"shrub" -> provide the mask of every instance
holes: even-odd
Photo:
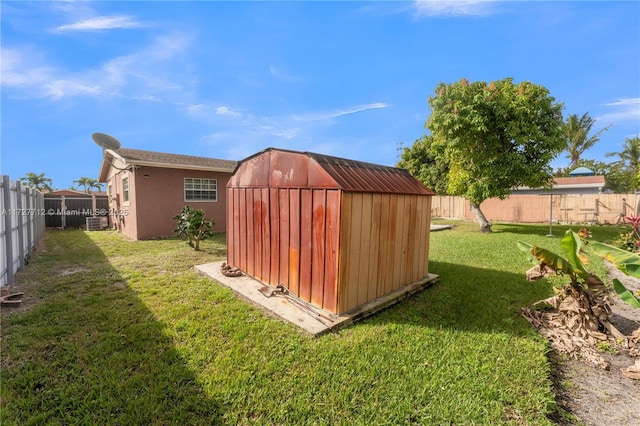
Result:
[[[197,251],[201,250],[199,246],[201,240],[204,240],[213,235],[213,229],[215,225],[214,221],[206,218],[206,212],[202,209],[194,209],[188,205],[183,207],[180,213],[172,217],[178,221],[176,229],[173,231],[179,236],[185,236],[187,239],[187,243]]]

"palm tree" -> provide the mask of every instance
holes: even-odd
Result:
[[[91,189],[95,189],[101,192],[103,183],[101,183],[96,180],[95,180],[93,184],[90,188],[91,191]]]
[[[28,172],[24,177],[20,178],[21,181],[25,181],[25,183],[28,187],[42,191],[44,190],[48,191],[52,191],[52,179],[45,176],[45,172],[38,174],[32,172]]]
[[[84,188],[84,192],[88,194],[91,193],[91,189],[97,188],[95,189],[101,190],[102,188],[102,183],[100,183],[96,180],[92,178],[85,177],[81,177],[80,179],[72,181],[74,182],[72,183],[76,183]]]
[[[631,169],[633,177],[633,189],[635,190],[637,186],[638,174],[640,171],[640,137],[637,136],[632,138],[627,138],[623,146],[623,150],[620,152],[611,152],[606,154],[605,157],[618,156],[621,160],[613,164],[618,164],[622,166],[627,166]]]
[[[611,127],[611,124],[600,130],[590,137],[589,134],[596,120],[590,117],[588,112],[578,118],[577,114],[571,114],[563,124],[563,133],[567,143],[566,151],[568,152],[567,158],[571,160],[570,168],[574,168],[578,163],[582,154],[596,143],[600,139],[600,135]]]

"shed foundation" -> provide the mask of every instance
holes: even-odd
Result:
[[[220,272],[222,261],[195,266],[196,270],[231,289],[237,294],[278,317],[294,324],[312,335],[319,335],[328,331],[344,327],[376,313],[383,309],[396,303],[405,298],[438,282],[440,276],[430,273],[424,278],[362,305],[341,315],[336,315],[311,304],[302,302],[294,296],[290,297],[276,294],[270,297],[266,297],[261,290],[268,285],[246,275],[235,277],[227,277]]]

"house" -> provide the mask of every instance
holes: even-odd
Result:
[[[206,217],[215,221],[214,231],[225,231],[226,223],[226,196],[225,187],[236,165],[235,161],[195,156],[173,154],[136,149],[121,148],[104,150],[98,181],[106,183],[109,202],[109,212],[113,225],[124,234],[135,240],[151,239],[175,235],[176,220],[172,218],[186,205],[206,211]]]
[[[601,193],[605,185],[605,176],[585,175],[586,174],[576,174],[569,177],[563,177],[555,178],[552,190],[553,194],[576,194],[580,195],[589,194],[597,194]],[[550,191],[546,189],[532,189],[528,187],[518,187],[511,193],[514,195],[550,194]]]
[[[313,153],[269,148],[239,162],[227,186],[227,263],[261,282],[277,287],[281,285],[302,300],[334,314],[352,312],[370,302],[406,288],[423,285],[429,280],[428,263],[432,192],[405,170]]]

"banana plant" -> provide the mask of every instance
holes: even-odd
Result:
[[[579,285],[581,280],[584,281],[592,274],[587,270],[584,264],[586,260],[582,254],[582,240],[578,234],[568,229],[561,241],[561,247],[566,257],[555,253],[543,248],[535,246],[522,241],[518,241],[517,245],[520,250],[527,254],[530,260],[534,263],[541,265],[543,270],[549,270],[557,274],[566,275],[571,278],[572,284]]]
[[[596,366],[607,369],[609,364],[596,350],[598,343],[609,340],[609,335],[613,339],[624,339],[625,337],[609,320],[611,309],[608,303],[609,290],[601,279],[587,269],[585,265],[589,260],[584,256],[582,237],[569,229],[560,242],[562,255],[521,241],[518,242],[518,248],[526,253],[536,265],[527,272],[527,279],[531,281],[553,274],[568,276],[572,281],[559,288],[554,288],[555,295],[535,303],[529,307],[521,309],[522,315],[535,326],[539,333],[550,340],[553,348],[574,357],[583,359]],[[544,305],[545,309],[536,309],[537,305]]]
[[[590,251],[615,265],[620,270],[627,275],[640,279],[640,255],[609,245],[595,241],[589,243]],[[614,288],[616,292],[624,302],[633,307],[640,308],[640,300],[632,292],[627,289],[619,279],[615,278],[613,281]]]

